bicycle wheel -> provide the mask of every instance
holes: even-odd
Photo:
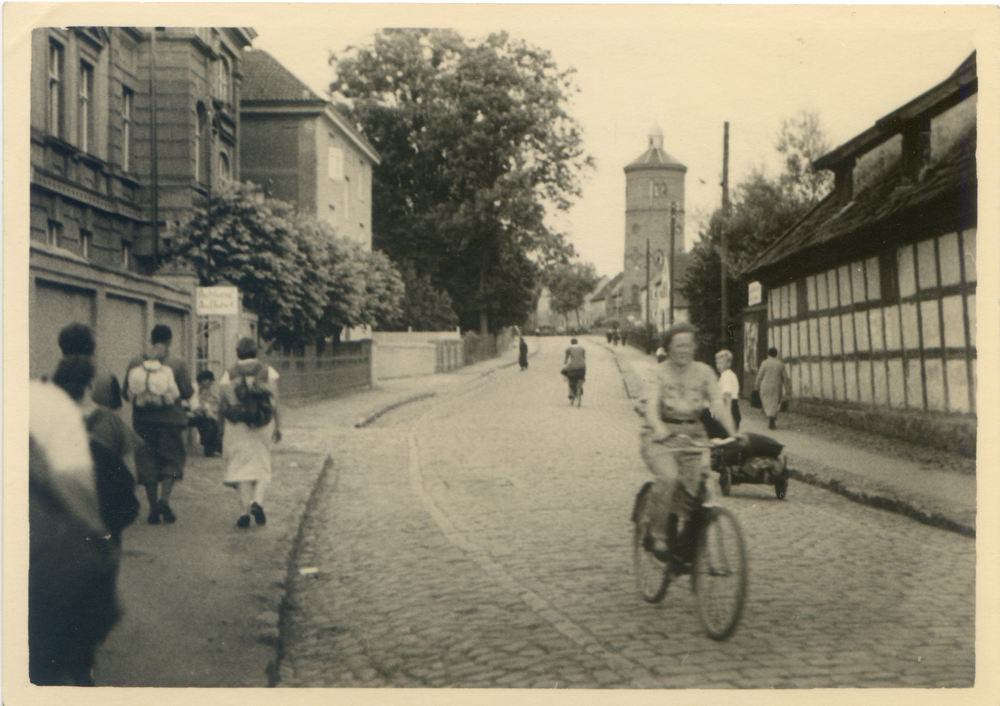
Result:
[[[739,524],[731,512],[723,508],[706,508],[707,514],[700,532],[694,567],[694,586],[700,618],[709,636],[716,640],[726,639],[734,630],[742,614],[747,592],[748,568],[745,544]]]
[[[649,603],[659,602],[665,596],[669,582],[668,564],[657,559],[651,551],[651,538],[648,533],[648,525],[643,520],[646,495],[638,500],[634,515],[635,519],[634,544],[634,566],[636,582],[640,596]]]
[[[575,394],[576,402],[576,406],[580,407],[582,403],[583,389],[583,381],[577,381],[576,386]]]

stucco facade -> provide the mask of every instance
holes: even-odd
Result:
[[[245,88],[241,109],[243,179],[262,185],[269,196],[293,203],[299,210],[334,226],[338,235],[371,248],[371,199],[372,167],[379,163],[379,157],[367,140],[327,101],[322,99],[265,51],[251,50],[244,53]]]

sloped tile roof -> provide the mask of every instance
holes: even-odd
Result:
[[[976,134],[974,128],[965,139],[957,142],[928,169],[919,183],[911,186],[901,185],[899,166],[888,170],[882,178],[861,192],[844,208],[840,207],[835,193],[831,193],[796,225],[757,258],[741,275],[747,279],[759,279],[763,282],[773,281],[815,263],[844,261],[874,254],[888,246],[911,240],[920,231],[903,225],[924,224],[933,219],[945,218],[962,219],[968,227],[976,223]]]
[[[242,53],[242,69],[244,76],[241,91],[241,100],[245,102],[316,102],[326,104],[326,100],[318,95],[303,82],[267,52],[259,49],[248,49]]]
[[[591,297],[591,301],[598,301],[605,300],[614,288],[617,285],[623,280],[623,273],[619,273],[596,292],[595,296]]]
[[[625,167],[626,172],[643,168],[658,167],[674,169],[685,171],[688,168],[673,157],[662,148],[653,146],[646,150],[642,155]]]

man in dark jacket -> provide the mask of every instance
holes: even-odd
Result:
[[[150,353],[135,358],[129,363],[122,397],[133,402],[133,427],[144,443],[135,453],[135,459],[138,483],[145,486],[150,509],[149,524],[158,524],[161,518],[169,524],[177,520],[168,502],[174,483],[182,478],[186,457],[183,434],[187,426],[187,416],[181,402],[190,398],[194,392],[190,376],[183,360],[170,355],[172,332],[168,326],[159,323],[152,329]],[[154,360],[171,370],[179,396],[160,405],[140,405],[138,395],[145,391],[130,388],[129,371]]]

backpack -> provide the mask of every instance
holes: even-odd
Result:
[[[170,407],[181,397],[175,378],[173,369],[156,359],[149,359],[134,367],[128,372],[126,384],[133,397],[134,405],[140,408]]]
[[[271,390],[263,386],[267,384],[268,376],[266,364],[260,364],[255,368],[246,369],[238,365],[229,371],[230,382],[233,387],[235,402],[227,397],[224,401],[222,415],[227,421],[243,423],[252,428],[263,427],[270,423],[274,415],[274,407]]]

